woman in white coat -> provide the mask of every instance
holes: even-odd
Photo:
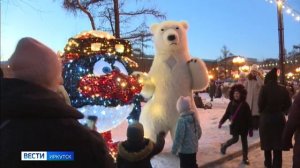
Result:
[[[253,129],[257,130],[258,129],[259,121],[259,116],[258,99],[260,90],[263,85],[263,81],[264,81],[262,73],[259,71],[258,66],[259,65],[253,64],[251,67],[251,69],[249,74],[244,84],[248,94],[247,95],[246,101],[249,105],[251,110],[253,126]]]

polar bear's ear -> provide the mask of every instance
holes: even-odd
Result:
[[[152,34],[154,34],[154,33],[157,29],[159,26],[159,24],[157,23],[153,24],[152,24],[150,29]]]
[[[186,21],[182,21],[180,22],[182,26],[186,29],[188,29],[188,23]]]

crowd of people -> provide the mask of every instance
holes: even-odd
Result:
[[[18,43],[14,53],[8,61],[13,75],[9,78],[4,78],[1,70],[1,109],[0,128],[1,132],[0,161],[1,167],[65,167],[97,167],[110,168],[114,167],[123,168],[151,168],[151,158],[161,152],[164,148],[166,132],[159,133],[155,142],[144,137],[143,125],[137,122],[127,126],[127,139],[118,145],[118,154],[115,162],[109,153],[105,141],[95,128],[93,123],[86,126],[82,125],[77,121],[84,116],[70,105],[70,101],[62,85],[62,66],[56,54],[49,48],[33,38],[23,38]],[[295,168],[300,167],[300,93],[296,96],[291,109],[292,99],[286,88],[277,83],[277,68],[272,69],[264,78],[259,72],[257,67],[253,66],[244,84],[236,84],[231,87],[229,94],[230,101],[222,118],[219,123],[220,129],[226,120],[230,120],[230,133],[233,137],[221,145],[220,153],[226,154],[227,148],[238,141],[240,136],[242,141],[243,159],[243,164],[250,164],[248,157],[248,147],[247,136],[253,136],[253,130],[259,129],[261,148],[264,152],[265,158],[264,166],[268,168],[280,168],[282,164],[282,151],[293,148],[292,138],[295,133],[294,155],[293,164]],[[177,109],[180,114],[177,124],[172,150],[172,154],[179,156],[181,168],[198,168],[196,156],[198,149],[198,142],[202,134],[196,111],[193,107],[193,101],[191,97],[180,97],[177,102]],[[73,151],[76,155],[74,162],[63,163],[57,162],[21,162],[21,151]],[[212,102],[214,95],[220,96],[221,92],[220,86],[216,86],[212,81],[209,94]],[[289,115],[288,121],[285,120],[285,115]]]
[[[223,144],[221,146],[220,150],[222,154],[226,154],[226,149],[231,145],[237,142],[240,136],[242,141],[243,161],[245,164],[249,164],[248,155],[247,134],[252,138],[254,130],[259,130],[261,149],[264,153],[264,166],[267,168],[282,168],[282,150],[290,150],[292,147],[292,136],[296,131],[296,141],[294,151],[293,167],[300,167],[298,159],[299,159],[299,147],[297,147],[299,143],[297,138],[299,127],[299,123],[295,117],[299,117],[299,93],[295,99],[292,108],[290,109],[292,102],[293,94],[292,97],[287,87],[283,86],[278,83],[277,70],[278,69],[274,68],[266,74],[265,79],[256,65],[254,65],[245,81],[241,84],[236,84],[231,87],[229,94],[230,102],[223,117],[221,119],[219,123],[219,129],[226,120],[230,120],[230,133],[233,137]],[[286,120],[286,115],[289,115],[287,122]]]

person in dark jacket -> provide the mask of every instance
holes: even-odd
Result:
[[[293,152],[293,168],[299,168],[300,166],[300,121],[300,94],[298,94],[295,99],[291,108],[289,112],[288,120],[283,134],[283,149],[289,150],[288,149],[292,148],[292,138],[295,133],[295,142]]]
[[[41,43],[31,38],[22,38],[19,42],[13,55],[9,60],[9,64],[12,69],[12,79],[1,78],[1,92],[0,147],[0,168],[39,167],[48,168],[53,167],[60,168],[87,168],[85,167],[94,168],[110,168],[114,167],[113,159],[108,153],[106,145],[101,136],[96,136],[95,133],[82,126],[77,120],[83,118],[83,115],[75,109],[65,103],[64,101],[56,92],[61,71],[61,66],[55,53],[50,49]],[[74,161],[64,162],[49,162],[43,161],[39,162],[21,161],[21,151],[74,151]]]
[[[237,85],[232,86],[229,95],[231,101],[229,103],[225,113],[219,123],[219,128],[221,128],[223,123],[227,120],[231,120],[230,129],[230,133],[232,136],[232,138],[228,140],[228,141],[221,145],[221,152],[222,154],[226,154],[226,149],[233,144],[238,142],[239,138],[239,136],[241,136],[242,144],[243,156],[243,160],[244,164],[249,164],[248,155],[248,144],[247,140],[248,132],[251,137],[253,136],[252,125],[252,120],[251,111],[249,106],[245,100],[246,98],[247,92],[244,87],[244,86],[240,84],[235,84]]]
[[[202,100],[199,92],[194,92],[194,101],[197,108],[204,108],[205,110],[205,107]]]
[[[209,95],[211,99],[211,101],[213,101],[213,97],[215,96],[216,89],[216,85],[214,80],[211,80],[209,86]]]
[[[221,98],[222,96],[222,84],[219,80],[219,83],[217,80],[216,85],[216,89],[215,98]]]
[[[277,82],[277,69],[273,68],[265,77],[264,85],[261,89],[259,96],[258,103],[260,115],[261,116],[259,126],[259,130],[261,145],[261,149],[264,150],[265,159],[264,163],[265,167],[279,168],[282,167],[282,135],[286,121],[284,116],[286,112],[289,108],[291,104],[291,100],[288,92],[284,86],[280,86]],[[272,150],[273,152],[273,160],[272,157]]]
[[[165,134],[164,132],[160,132],[157,136],[157,142],[155,143],[148,139],[144,138],[144,130],[142,124],[136,122],[128,126],[127,133],[127,140],[123,142],[120,142],[118,148],[117,163],[117,167],[120,168],[152,168],[151,161],[150,163],[151,158],[161,152],[163,149],[165,142],[164,137],[165,139]]]

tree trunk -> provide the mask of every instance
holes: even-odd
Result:
[[[95,30],[96,30],[94,19],[90,12],[89,13],[88,9],[84,8],[81,4],[79,0],[77,0],[77,3],[81,11],[82,11],[88,16],[91,23],[92,29]]]
[[[117,38],[120,38],[120,20],[119,5],[119,0],[113,0],[114,4],[114,8],[115,22],[115,32],[114,36]]]
[[[97,30],[96,29],[95,25],[94,20],[91,14],[89,12],[85,14],[89,15],[88,16],[91,23],[92,27],[93,30]]]

